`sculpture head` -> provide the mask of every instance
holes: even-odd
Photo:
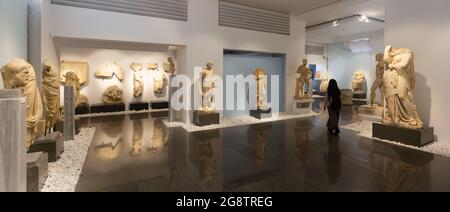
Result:
[[[307,59],[303,59],[303,65],[307,66],[306,65],[308,64],[308,60]]]
[[[13,59],[12,61],[1,68],[1,72],[3,79],[5,89],[13,89],[22,88],[26,86],[29,82],[34,81],[35,81],[35,72],[32,66],[26,61],[22,59]]]
[[[361,80],[365,78],[365,76],[364,72],[360,71],[362,70],[357,70],[354,75],[354,80]]]
[[[74,72],[70,71],[65,74],[66,82],[65,80],[65,85],[70,86],[74,86],[76,88],[80,86],[78,75]]]
[[[210,62],[207,63],[206,66],[207,69],[210,70],[213,68],[214,64],[214,63],[210,61]]]
[[[174,64],[174,61],[172,57],[170,57],[169,56],[168,61],[170,64]]]
[[[58,76],[58,72],[55,65],[48,60],[44,60],[43,65],[43,76],[47,78],[48,77],[56,77]]]
[[[379,62],[383,62],[384,54],[380,53],[376,55],[376,61]]]
[[[257,68],[254,73],[254,76],[258,79],[259,79],[265,76],[266,74],[265,70],[264,69],[260,67],[261,68]]]

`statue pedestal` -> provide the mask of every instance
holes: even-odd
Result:
[[[48,176],[48,155],[47,153],[39,152],[35,152],[37,153],[33,153],[27,154],[27,192],[40,192],[43,187],[46,180]]]
[[[350,89],[342,89],[341,92],[342,93],[341,98],[342,104],[345,106],[353,106],[353,91]]]
[[[368,104],[367,103],[367,93],[363,92],[353,92],[353,100],[352,98],[353,105],[358,107],[364,105]]]
[[[269,108],[265,110],[262,109],[250,110],[250,115],[255,118],[259,119],[263,119],[272,118],[272,110],[273,109]]]
[[[292,114],[297,115],[308,114],[312,112],[313,101],[315,100],[311,99],[306,99],[304,100],[293,100],[292,103],[291,107]]]
[[[0,192],[26,192],[26,130],[26,100],[23,96],[21,90],[0,90],[0,110],[2,114],[0,120]]]
[[[90,106],[87,104],[83,104],[78,106],[77,106],[75,110],[75,115],[80,115],[89,114],[90,112]]]
[[[64,151],[64,143],[60,137],[59,133],[53,133],[46,136],[38,138],[34,144],[30,146],[29,153],[42,152],[44,152],[48,154],[48,162],[56,162]]]
[[[434,142],[434,128],[413,129],[405,128],[378,123],[373,123],[373,137],[380,139],[398,142],[404,144],[418,147],[422,147],[433,142]]]
[[[137,102],[133,102],[129,103],[129,110],[132,111],[136,111],[149,110],[149,103],[147,102],[141,102],[135,101]]]
[[[151,102],[150,103],[150,108],[154,110],[161,109],[168,109],[169,107],[169,102],[165,101],[153,101]]]
[[[203,126],[216,125],[220,124],[220,114],[217,112],[208,112],[200,111],[196,110],[198,111],[194,111],[194,123],[195,125],[203,127]]]
[[[91,113],[107,113],[120,112],[124,112],[126,108],[125,109],[125,104],[121,103],[116,103],[118,104],[97,104],[91,105]]]

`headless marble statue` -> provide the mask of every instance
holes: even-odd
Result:
[[[46,118],[45,127],[48,131],[55,125],[59,118],[60,102],[60,84],[59,75],[57,70],[54,64],[47,60],[45,60],[43,64],[43,72],[42,70],[43,78],[43,85],[42,89],[43,101],[45,105],[46,113]]]
[[[354,74],[354,75],[352,83],[352,87],[354,92],[356,93],[360,92],[358,93],[364,92],[365,88],[366,81],[364,72],[360,71],[362,70],[357,70]]]
[[[27,138],[26,142],[27,150],[34,143],[34,139],[36,134],[36,127],[38,122],[41,118],[43,109],[41,100],[41,96],[38,88],[36,82],[36,76],[35,71],[32,66],[26,61],[22,59],[14,59],[9,63],[2,67],[1,72],[3,79],[5,89],[20,89],[23,93],[26,99],[27,119],[26,118],[27,130]]]
[[[164,89],[165,83],[166,85],[167,78],[164,72],[159,70],[160,69],[157,69],[153,71],[153,77],[154,93],[157,94],[162,94]]]
[[[174,61],[172,57],[169,57],[168,60],[169,63],[165,63],[164,66],[164,71],[169,74],[172,75],[176,72],[176,69]]]
[[[142,72],[143,68],[143,64],[141,63],[132,63],[130,66],[130,67],[134,72],[134,95],[135,97],[139,97],[142,96],[144,87],[144,81]]]
[[[80,81],[77,74],[74,72],[67,72],[65,76],[65,80],[66,78],[64,85],[67,86],[73,86],[74,88],[74,103],[75,107],[81,105],[85,105],[89,104],[88,98],[80,94],[81,88]]]
[[[414,129],[423,128],[423,123],[418,114],[412,91],[415,87],[415,72],[413,51],[410,49],[399,48],[401,49],[395,49],[388,45],[385,50],[384,58],[387,68],[384,74],[383,81],[383,87],[387,110],[383,119],[383,123]]]
[[[303,64],[298,68],[297,73],[301,75],[297,78],[296,86],[296,90],[294,99],[298,100],[311,99],[311,95],[307,94],[307,92],[310,92],[310,88],[312,76],[312,71],[307,67],[308,61],[307,59],[303,59]],[[305,89],[306,86],[309,89]]]
[[[212,112],[216,110],[215,107],[215,93],[216,85],[213,67],[215,65],[211,62],[208,62],[206,66],[201,72],[201,82],[200,93],[202,98],[202,102],[201,106],[199,110],[205,112]]]
[[[267,78],[265,70],[263,68],[259,68],[255,70],[254,75],[256,80],[257,92],[257,109],[266,110],[270,109],[270,108],[267,103]]]
[[[381,97],[382,101],[384,98],[383,93],[383,80],[385,69],[384,60],[383,62],[384,56],[383,54],[377,54],[376,57],[377,64],[376,67],[376,78],[372,86],[371,91],[371,105],[373,105],[376,98],[376,91],[379,90],[382,96]],[[384,104],[384,100],[381,104],[382,105]]]

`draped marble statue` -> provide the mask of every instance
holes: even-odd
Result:
[[[143,68],[144,68],[142,63],[132,63],[130,66],[130,67],[134,72],[134,97],[139,97],[143,95],[144,83],[143,73],[142,72]]]
[[[387,46],[385,50],[384,59],[387,68],[384,74],[383,81],[383,87],[386,104],[386,113],[383,119],[383,123],[414,129],[423,128],[423,123],[418,114],[412,91],[415,87],[415,71],[413,51],[411,49],[401,48],[398,49]]]
[[[165,86],[166,84],[167,78],[165,72],[161,71],[158,69],[157,69],[153,71],[153,89],[155,94],[162,94]]]
[[[297,69],[297,73],[301,75],[297,78],[296,85],[296,90],[294,99],[298,100],[311,99],[312,97],[307,93],[311,91],[310,90],[312,76],[312,72],[308,66],[308,61],[307,59],[303,59],[303,64]]]
[[[376,78],[371,88],[371,105],[373,105],[375,101],[376,97],[376,94],[377,90],[380,90],[381,96],[382,94],[381,99],[384,99],[383,93],[383,80],[385,69],[384,59],[384,55],[382,54],[377,54],[376,57],[376,63],[377,61],[376,70]],[[380,104],[382,105],[385,103],[383,102]]]
[[[43,102],[45,106],[46,113],[46,117],[45,128],[48,130],[52,128],[59,119],[60,103],[60,81],[58,71],[55,65],[48,60],[45,60],[43,64],[43,71],[42,69],[43,81],[42,90]]]
[[[216,110],[215,105],[215,94],[216,84],[213,67],[215,63],[209,62],[208,62],[205,68],[204,67],[200,74],[201,76],[201,81],[200,92],[202,99],[201,106],[199,110],[205,112],[213,112]]]
[[[81,89],[80,80],[78,77],[78,75],[74,72],[73,72],[70,71],[65,74],[65,81],[63,85],[66,86],[73,86],[74,88],[74,105],[77,106],[81,105],[85,105],[89,104],[88,98],[83,95],[80,94]]]
[[[267,103],[267,76],[265,70],[262,68],[257,68],[254,73],[255,78],[256,82],[257,96],[256,100],[257,105],[257,109],[266,110],[270,109],[270,108]]]
[[[364,92],[365,87],[366,83],[366,80],[364,72],[360,71],[362,70],[357,70],[354,74],[352,84],[352,88],[355,93],[360,92]]]
[[[36,134],[36,127],[38,122],[41,118],[43,109],[42,104],[41,97],[36,81],[36,76],[34,68],[26,61],[22,59],[13,59],[12,61],[1,68],[1,72],[3,79],[5,89],[20,89],[23,93],[26,99],[27,118],[26,122],[27,128],[27,134],[26,143],[27,149],[34,143],[34,139]]]
[[[165,63],[164,66],[164,71],[169,74],[172,75],[176,72],[176,69],[174,61],[172,57],[169,57],[168,59],[168,63]]]

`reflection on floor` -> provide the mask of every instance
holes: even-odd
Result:
[[[328,135],[325,128],[326,117],[322,116],[312,118],[292,120],[189,133],[181,128],[166,128],[162,121],[167,114],[162,113],[137,116],[125,116],[82,119],[83,125],[98,127],[90,149],[76,191],[169,191],[173,192],[222,191],[264,192],[283,191],[450,191],[450,170],[445,167],[450,166],[450,158],[444,157],[384,143],[374,142],[370,139],[358,136],[354,131],[343,130],[340,137]],[[342,125],[353,122],[352,109],[346,108],[343,113]]]

